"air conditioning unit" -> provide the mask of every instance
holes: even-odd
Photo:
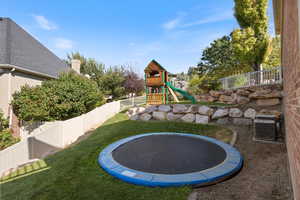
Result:
[[[259,141],[264,141],[277,142],[279,138],[279,134],[281,133],[281,122],[280,117],[273,115],[257,115],[254,121],[254,140]]]

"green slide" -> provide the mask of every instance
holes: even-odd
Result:
[[[188,92],[178,88],[174,87],[171,83],[172,82],[166,82],[166,85],[176,92],[180,93],[181,95],[190,100],[192,100],[190,101],[194,104],[196,103],[196,99],[188,93]]]

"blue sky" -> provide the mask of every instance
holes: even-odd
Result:
[[[233,0],[171,0],[125,0],[121,1],[111,0],[60,1],[56,0],[45,0],[41,1],[31,0],[11,0],[1,2],[0,12],[3,17],[9,17],[22,27],[61,58],[65,58],[67,53],[74,51],[78,51],[84,54],[108,65],[131,64],[140,74],[151,59],[155,59],[173,73],[187,71],[188,67],[196,65],[200,58],[202,50],[213,40],[229,33],[238,26],[233,16]],[[273,32],[271,25],[270,31]]]

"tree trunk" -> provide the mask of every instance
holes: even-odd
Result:
[[[262,78],[260,73],[256,73],[255,78],[255,85],[260,85]],[[254,63],[253,67],[254,71],[260,71],[261,69],[261,65],[258,63]]]
[[[252,69],[253,67],[254,71],[259,71],[260,69],[260,63],[254,63]]]

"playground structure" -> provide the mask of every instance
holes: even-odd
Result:
[[[181,89],[174,87],[172,83],[169,80],[168,74],[167,70],[162,67],[157,61],[153,60],[152,60],[144,70],[145,74],[146,96],[146,100],[147,104],[157,105],[158,104],[168,104],[169,102],[169,92],[173,97],[176,102],[179,102],[178,98],[175,92],[179,93],[180,94],[185,98],[189,100],[194,104],[196,101],[194,97],[192,96],[187,92]]]

